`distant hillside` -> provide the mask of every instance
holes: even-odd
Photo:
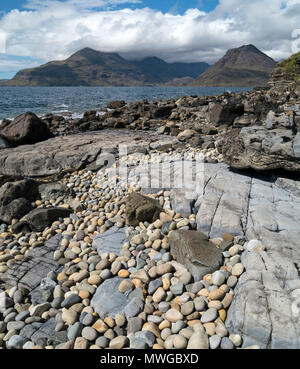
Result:
[[[4,83],[5,85],[16,86],[136,86],[168,83],[174,78],[195,77],[204,72],[210,66],[206,63],[168,63],[156,57],[151,57],[138,61],[130,61],[126,60],[116,53],[107,53],[101,52],[88,48],[84,48],[63,61],[53,61],[36,68],[22,70],[16,74],[14,78]]]
[[[226,86],[230,87],[237,86],[260,86],[267,85],[270,74],[276,65],[275,61],[252,45],[246,45],[238,48],[228,50],[225,56],[223,57],[216,63],[210,67],[202,74],[198,77],[194,85],[205,86]]]
[[[278,75],[284,75],[290,79],[291,79],[296,81],[300,79],[300,52],[297,53],[282,61],[278,63],[272,75],[280,74]]]

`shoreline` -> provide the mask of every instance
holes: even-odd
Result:
[[[297,245],[299,237],[300,184],[290,173],[298,172],[299,95],[291,88],[288,94],[280,91],[257,91],[201,97],[183,97],[167,101],[126,103],[112,100],[110,111],[98,117],[92,110],[73,123],[49,119],[46,125],[54,137],[38,142],[0,150],[1,175],[24,174],[21,182],[6,182],[0,189],[0,217],[6,215],[7,224],[0,224],[0,280],[4,305],[0,305],[0,348],[60,348],[67,349],[136,348],[171,349],[298,348],[299,333],[293,323],[298,319],[293,309],[300,281],[299,276],[300,257]],[[277,153],[257,145],[257,137],[266,140],[274,139],[278,149]],[[52,176],[52,181],[43,184],[30,178]],[[127,147],[127,155],[119,151],[119,144]],[[283,135],[290,138],[289,143],[278,140]],[[191,172],[182,173],[182,162]],[[285,171],[286,175],[276,174],[275,168]],[[23,219],[13,205],[25,214]],[[281,305],[278,313],[278,292]],[[23,116],[30,121],[37,118]]]

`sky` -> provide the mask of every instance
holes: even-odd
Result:
[[[300,0],[129,0],[0,0],[0,78],[11,78],[18,70],[37,66],[52,60],[63,60],[82,48],[90,47],[100,51],[117,52],[125,58],[134,59],[150,56],[157,56],[169,62],[180,61],[190,62],[205,61],[212,64],[224,55],[228,49],[251,43],[276,60],[280,60],[300,50]]]

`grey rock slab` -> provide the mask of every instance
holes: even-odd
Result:
[[[122,279],[118,277],[116,277],[106,280],[99,286],[94,295],[91,301],[91,305],[93,308],[99,315],[102,319],[108,316],[110,316],[114,318],[116,314],[123,314],[126,306],[129,302],[126,296],[118,291],[118,287],[122,281]]]
[[[92,246],[98,253],[100,255],[103,253],[114,253],[117,255],[119,255],[126,238],[125,233],[125,228],[119,228],[116,226],[114,226],[104,233],[98,235],[93,239]]]
[[[154,132],[147,132],[147,136],[142,132],[135,132],[125,129],[123,130],[106,130],[93,132],[89,132],[66,136],[60,136],[32,145],[24,145],[16,148],[2,149],[0,152],[0,174],[16,176],[21,175],[29,177],[34,177],[49,176],[60,173],[65,170],[77,169],[98,161],[101,165],[101,156],[98,155],[103,152],[112,153],[118,153],[119,145],[126,145],[128,153],[137,152],[147,149],[152,142],[156,142],[158,147],[165,145],[167,142],[171,146],[178,142],[176,138],[168,136],[158,135]]]
[[[0,274],[2,280],[7,285],[12,286],[17,284],[28,289],[30,293],[33,303],[39,304],[44,302],[42,292],[43,292],[40,285],[42,280],[46,277],[48,273],[52,271],[59,272],[62,267],[53,258],[54,251],[58,248],[62,237],[59,233],[45,242],[44,245],[33,249],[28,252],[23,260],[19,262],[15,262],[5,273]]]

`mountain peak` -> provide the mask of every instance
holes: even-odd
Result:
[[[276,65],[276,62],[257,48],[252,44],[248,44],[240,47],[228,50],[224,56],[197,79],[198,85],[209,86],[251,86],[266,85],[270,74]]]

